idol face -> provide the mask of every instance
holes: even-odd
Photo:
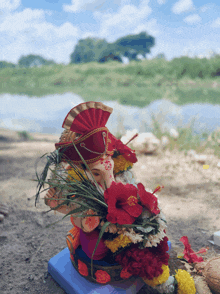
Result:
[[[102,187],[103,190],[110,187],[112,182],[114,181],[113,168],[114,170],[114,162],[111,156],[103,156],[101,159],[95,162],[88,165],[92,173],[94,178],[98,184]],[[92,178],[91,174],[87,171],[87,174],[90,180],[92,180]]]
[[[91,181],[94,181],[91,175],[92,172],[92,174],[97,183],[99,184],[103,191],[104,190],[105,190],[111,186],[111,184],[114,180],[113,170],[114,168],[114,162],[111,156],[103,156],[101,159],[93,163],[87,165],[89,166],[91,173],[89,172],[90,171],[86,170],[85,171],[88,177]],[[93,228],[95,227],[87,228],[86,223],[88,220],[87,216],[83,218],[79,217],[73,217],[75,225],[80,228],[85,232],[90,232],[95,229]],[[99,223],[99,218],[97,217],[91,217],[95,223],[96,222],[97,226]]]

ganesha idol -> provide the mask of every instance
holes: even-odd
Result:
[[[145,283],[163,293],[174,293],[177,282],[174,277],[170,276],[168,264],[168,239],[166,235],[166,221],[160,207],[156,193],[161,187],[157,187],[154,191],[147,189],[140,183],[136,182],[131,171],[133,164],[137,162],[135,152],[110,133],[106,124],[113,109],[100,102],[87,102],[78,105],[70,110],[65,119],[62,126],[65,130],[61,135],[59,142],[55,144],[55,150],[47,160],[54,166],[48,181],[49,186],[44,202],[52,209],[69,216],[73,227],[67,234],[66,240],[70,253],[70,258],[75,269],[88,280],[95,283],[104,284],[141,277]],[[195,293],[193,289],[190,293]]]

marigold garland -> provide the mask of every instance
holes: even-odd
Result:
[[[123,247],[123,248],[127,246],[130,242],[131,243],[133,242],[125,235],[121,234],[113,240],[112,241],[108,240],[104,240],[106,241],[104,242],[107,247],[114,253],[119,249],[117,248]]]
[[[176,281],[177,279],[178,285],[178,294],[195,294],[196,292],[195,284],[193,278],[187,271],[180,269],[179,268],[175,276]]]
[[[122,155],[118,155],[117,157],[113,158],[114,164],[114,169],[113,171],[115,175],[127,170],[130,168],[132,168],[133,165],[134,164],[124,158]]]
[[[98,283],[102,283],[103,284],[107,283],[111,281],[111,278],[109,274],[105,271],[101,270],[97,270],[95,274],[96,278],[96,280]]]
[[[163,264],[168,265],[169,254],[167,253],[168,247],[167,243],[168,239],[167,237],[163,237],[165,238],[155,247],[142,249],[138,248],[138,245],[132,245],[127,249],[117,255],[115,259],[122,267],[127,269],[128,273],[129,272],[133,274],[131,275],[143,277],[142,278],[151,280],[156,277],[160,276],[163,272],[162,266]]]
[[[154,277],[152,280],[146,279],[143,278],[144,282],[148,285],[152,287],[154,287],[161,284],[165,283],[169,277],[170,273],[169,267],[167,265],[163,264],[162,267],[163,273],[157,277]]]
[[[68,170],[68,180],[73,181],[73,179],[77,180],[78,181],[82,181],[82,179],[76,171],[72,168],[71,168],[69,169]],[[81,173],[84,175],[84,173],[82,169]]]
[[[80,274],[84,276],[88,276],[88,269],[87,265],[80,260],[78,258],[78,270]]]

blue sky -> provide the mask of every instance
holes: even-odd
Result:
[[[70,55],[73,51],[75,46],[80,39],[88,37],[104,38],[109,42],[113,42],[118,38],[130,34],[135,34],[144,31],[155,37],[156,45],[152,48],[151,53],[147,58],[152,58],[160,53],[164,53],[167,59],[185,55],[192,56],[210,56],[210,52],[220,53],[220,0],[214,0],[98,0],[0,0],[0,61],[3,60],[13,62],[17,62],[21,55],[34,54],[41,55],[48,59],[52,59],[59,63],[69,63],[70,59]]]

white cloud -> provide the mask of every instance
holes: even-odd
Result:
[[[157,0],[158,4],[160,4],[161,5],[166,3],[166,0]]]
[[[151,14],[152,10],[148,5],[149,1],[145,0],[144,2],[143,0],[137,8],[135,5],[125,5],[119,9],[118,13],[106,13],[104,14],[100,12],[95,12],[94,15],[95,18],[100,21],[100,31],[99,36],[106,38],[110,41],[114,41],[118,37],[124,35],[129,34],[136,28],[145,22],[146,22],[148,16]]]
[[[97,38],[97,34],[94,32],[86,32],[82,34],[81,39],[92,38]]]
[[[201,18],[198,14],[194,14],[190,15],[185,18],[184,17],[184,22],[186,22],[186,23],[191,25],[196,24],[200,22],[201,22],[202,19]]]
[[[192,10],[194,8],[193,3],[193,1],[191,0],[180,0],[174,4],[172,8],[172,12],[176,14],[180,14],[187,11]]]
[[[203,13],[210,9],[211,9],[211,5],[207,5],[209,4],[202,6],[200,9],[201,12]]]
[[[216,28],[220,28],[220,17],[219,17],[213,21],[211,25],[211,27]]]
[[[84,10],[89,10],[94,11],[100,8],[106,1],[104,0],[71,0],[71,4],[70,5],[66,4],[63,4],[63,10],[66,12],[78,12]]]
[[[139,34],[139,33],[144,31],[153,36],[154,37],[155,37],[159,36],[161,32],[156,19],[152,19],[144,23],[137,26],[132,32],[134,34]]]
[[[17,62],[21,55],[34,54],[39,54],[46,58],[53,59],[59,62],[69,62],[69,56],[72,52],[77,41],[79,34],[78,28],[74,27],[70,22],[66,22],[59,26],[57,26],[45,20],[46,11],[35,9],[33,10],[28,8],[20,12],[16,12],[5,15],[0,23],[0,42],[2,46],[0,53],[0,60],[6,60],[14,62]]]
[[[21,0],[0,0],[0,12],[3,11],[11,11],[15,10],[20,6],[21,2]]]
[[[0,24],[0,32],[6,32],[10,34],[15,34],[21,31],[27,30],[31,29],[37,22],[39,24],[42,20],[43,22],[44,16],[45,14],[43,10],[37,10],[39,9],[34,10],[27,8],[21,12],[17,12],[10,14],[6,15],[3,19],[3,20]]]

